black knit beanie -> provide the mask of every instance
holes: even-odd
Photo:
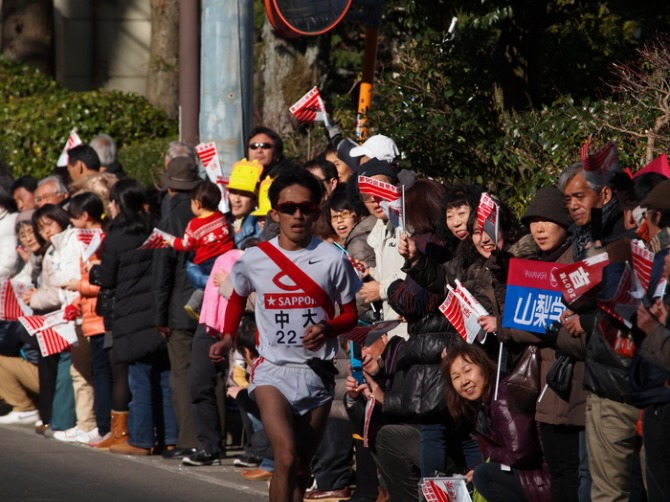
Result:
[[[550,221],[555,223],[567,230],[572,224],[564,202],[562,193],[557,187],[544,187],[538,190],[521,220],[526,227],[529,227],[532,219],[537,218],[546,221]]]

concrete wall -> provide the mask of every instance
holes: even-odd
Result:
[[[145,94],[148,67],[151,30],[151,9],[150,0],[54,0],[54,10],[56,62],[56,77],[59,82],[72,90],[85,90],[99,87]]]

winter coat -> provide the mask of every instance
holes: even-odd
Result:
[[[392,388],[385,393],[383,410],[385,414],[393,417],[392,421],[412,423],[444,423],[446,407],[444,396],[444,380],[441,369],[441,351],[463,341],[439,310],[444,296],[431,293],[417,284],[411,277],[393,282],[389,290],[389,302],[392,308],[407,320],[409,337],[398,353],[396,361]],[[430,244],[439,247],[443,245],[431,234],[416,235],[417,246],[424,253]]]
[[[511,467],[518,471],[523,489],[529,502],[549,502],[551,498],[550,487],[551,479],[548,467],[543,457],[542,445],[538,427],[534,419],[522,414],[512,412],[508,405],[508,394],[506,380],[502,378],[496,401],[492,391],[483,406],[475,432],[484,458],[489,458],[491,462],[501,463]]]
[[[239,231],[235,233],[233,238],[235,245],[238,249],[244,249],[247,242],[252,239],[260,239],[262,230],[259,224],[259,218],[252,215],[247,215],[244,219],[240,227]],[[232,222],[232,217],[228,219]]]
[[[102,259],[99,268],[101,287],[114,292],[112,331],[115,357],[124,362],[132,362],[165,348],[165,342],[157,330],[153,270],[153,262],[154,250],[139,250],[138,248],[148,237],[149,233],[134,235],[124,234],[121,229],[112,229],[107,234],[103,247]]]
[[[225,297],[219,294],[219,288],[213,284],[214,275],[221,271],[230,274],[233,265],[242,254],[244,252],[234,249],[225,253],[216,259],[206,286],[204,292],[203,303],[200,315],[199,323],[204,325],[211,331],[221,334],[223,330],[226,309],[228,301]]]
[[[84,336],[92,336],[105,333],[105,327],[103,317],[97,314],[96,310],[100,288],[101,287],[91,284],[89,274],[86,268],[86,263],[80,259],[80,266],[81,278],[78,283],[77,290],[80,295],[75,304],[82,313],[82,331]],[[91,256],[90,260],[100,260],[99,250]]]
[[[118,179],[114,174],[107,172],[95,172],[81,177],[70,184],[69,189],[70,196],[73,197],[82,193],[91,192],[98,196],[102,201],[105,214],[109,215],[109,192]]]
[[[357,223],[348,235],[344,243],[345,248],[353,258],[365,262],[368,267],[372,269],[376,268],[375,253],[366,240],[378,219],[374,216],[368,216]]]
[[[0,206],[0,241],[3,245],[0,245],[0,279],[6,279],[15,275],[20,269],[20,259],[16,249],[17,243],[17,239],[15,231],[15,224],[18,213],[10,213],[5,209]]]
[[[399,279],[404,279],[405,273],[401,271],[405,260],[398,252],[398,231],[388,222],[378,219],[367,239],[368,243],[375,253],[376,270],[370,272],[375,280],[379,281],[380,285],[379,293],[383,303],[383,320],[394,320],[398,318],[398,314],[392,309],[388,302],[388,289],[392,282]],[[407,339],[407,327],[405,323],[401,324],[389,332],[389,336],[400,336]]]
[[[45,253],[42,263],[42,269],[40,277],[40,286],[33,294],[30,301],[31,308],[42,311],[54,311],[70,304],[77,298],[78,294],[60,287],[73,279],[77,280],[81,278],[80,266],[81,254],[81,249],[77,239],[75,231],[71,226],[51,238],[51,244]]]
[[[154,250],[154,289],[156,297],[156,322],[158,326],[164,326],[173,329],[194,332],[197,326],[197,322],[188,316],[184,308],[194,291],[192,286],[186,275],[186,262],[191,253],[180,252],[170,248]],[[156,227],[172,235],[182,236],[189,221],[194,217],[190,207],[190,198],[188,193],[178,192],[170,198],[168,215],[161,220]]]

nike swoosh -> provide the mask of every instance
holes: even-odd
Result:
[[[317,260],[311,261],[313,260],[308,260],[308,264],[313,265],[311,264],[315,264],[321,261],[322,260]]]

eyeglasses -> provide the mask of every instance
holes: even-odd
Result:
[[[366,203],[376,202],[380,202],[381,198],[368,194],[361,194],[361,200]]]
[[[35,203],[38,204],[43,201],[47,201],[49,199],[58,195],[60,195],[64,192],[52,192],[52,193],[41,195],[43,196],[38,196],[34,198]]]
[[[283,214],[289,215],[293,215],[299,209],[301,213],[306,216],[319,212],[319,206],[312,202],[303,202],[299,203],[293,202],[283,202],[285,203],[278,204],[276,208],[277,211]]]
[[[256,150],[259,148],[265,150],[274,148],[274,145],[270,143],[252,143],[247,146],[251,150]]]
[[[336,221],[339,219],[347,219],[355,217],[355,212],[350,210],[349,210],[344,209],[337,213],[331,215],[331,221]]]

